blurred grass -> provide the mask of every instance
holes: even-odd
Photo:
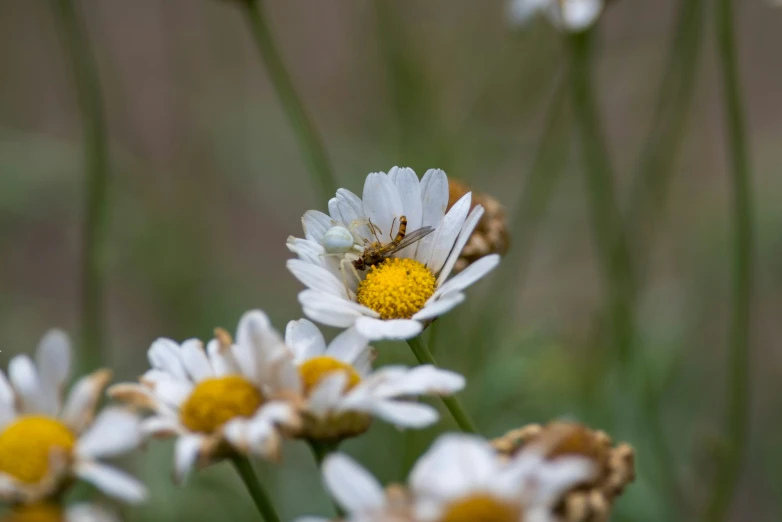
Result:
[[[293,79],[324,136],[340,180],[358,193],[365,173],[407,163],[419,172],[438,166],[499,198],[516,215],[537,226],[515,226],[512,252],[496,274],[470,290],[468,301],[436,323],[437,360],[444,366],[468,374],[469,385],[461,397],[484,434],[494,436],[523,424],[564,417],[588,422],[637,447],[639,477],[618,503],[615,521],[693,520],[710,492],[702,477],[711,475],[724,436],[721,428],[726,312],[733,299],[725,276],[730,248],[714,82],[695,79],[713,73],[713,48],[699,44],[700,31],[682,28],[686,2],[669,2],[657,9],[615,1],[601,28],[595,77],[623,210],[642,213],[631,239],[635,261],[645,268],[637,303],[636,364],[622,374],[612,367],[595,253],[589,234],[582,162],[574,155],[568,108],[548,145],[542,137],[566,53],[557,35],[542,22],[519,34],[505,27],[499,3],[438,2],[431,5],[407,0],[397,3],[269,4],[269,15]],[[87,9],[86,24],[100,30],[101,68],[113,67],[124,92],[106,91],[116,181],[108,264],[109,360],[119,380],[132,379],[146,368],[145,349],[157,335],[207,338],[216,325],[232,330],[244,309],[264,307],[279,328],[300,315],[295,282],[284,270],[286,235],[300,233],[299,218],[306,208],[326,208],[308,173],[238,11],[218,2],[176,5],[178,18],[127,4]],[[0,137],[0,320],[3,366],[14,353],[32,350],[43,329],[56,325],[75,331],[81,178],[79,134],[59,45],[45,8],[6,3],[0,11]],[[766,6],[743,5],[749,112],[757,162],[759,296],[753,319],[758,337],[748,463],[741,480],[734,520],[778,520],[782,475],[777,468],[780,427],[778,324],[780,240],[779,125],[773,63],[776,37]],[[171,445],[153,442],[140,457],[127,461],[154,491],[150,505],[123,510],[131,520],[253,520],[257,517],[241,484],[226,464],[195,474],[181,490],[170,483]],[[307,447],[292,441],[285,446],[284,466],[257,465],[285,520],[304,513],[332,512]],[[367,435],[344,445],[384,481],[401,481],[409,464],[397,455],[421,453],[441,431],[457,429],[444,410],[442,424],[405,437],[392,427],[376,422]],[[381,343],[379,364],[415,362],[404,343]],[[660,430],[670,446],[670,462],[661,460],[654,430]],[[664,189],[633,187],[647,164],[648,179]],[[689,23],[708,21],[708,10],[698,17],[687,11]],[[644,150],[661,151],[654,161],[639,158]],[[159,52],[167,37],[178,45]],[[672,80],[659,85],[667,69]]]

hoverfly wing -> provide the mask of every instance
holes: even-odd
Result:
[[[387,246],[392,247],[385,254],[390,255],[401,250],[406,247],[422,239],[436,229],[430,226],[422,227],[414,231],[407,233],[403,239],[399,243],[389,245]]]

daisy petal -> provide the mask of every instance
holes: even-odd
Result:
[[[471,193],[467,193],[454,204],[445,216],[440,227],[432,235],[436,236],[433,246],[430,259],[425,263],[430,270],[435,274],[439,273],[453,248],[454,244],[463,226],[470,209],[471,201]]]
[[[14,388],[18,393],[22,400],[22,410],[27,413],[40,412],[43,404],[39,377],[35,366],[29,356],[25,355],[20,355],[13,358],[9,364],[9,378]]]
[[[478,223],[483,215],[485,209],[480,205],[476,205],[470,213],[465,222],[449,256],[438,277],[436,284],[438,287],[446,281],[452,270],[460,254]]]
[[[366,317],[358,317],[355,322],[356,330],[362,335],[370,340],[399,339],[403,340],[412,338],[419,334],[423,328],[422,324],[414,320],[399,319],[395,320],[383,320]]]
[[[5,374],[1,369],[0,372],[0,402],[1,402],[9,406],[13,407],[15,399],[14,391]]]
[[[241,375],[242,371],[233,353],[231,346],[222,346],[219,340],[213,339],[207,343],[207,354],[212,368],[216,377],[220,377],[228,375]]]
[[[329,345],[326,353],[330,356],[352,365],[361,355],[364,351],[368,350],[368,339],[362,335],[354,328],[349,328],[335,337]]]
[[[199,453],[203,443],[203,436],[189,434],[178,437],[175,447],[174,477],[176,482],[182,483],[192,470],[198,459]]]
[[[159,382],[155,385],[154,392],[157,398],[167,405],[178,408],[187,400],[193,389],[192,385],[182,381],[168,380]]]
[[[303,314],[313,320],[324,325],[340,328],[346,328],[351,326],[355,323],[356,319],[359,315],[353,312],[344,311],[330,311],[326,309],[318,307],[310,307],[306,305],[302,305]]]
[[[61,407],[61,397],[62,389],[69,374],[71,358],[71,352],[69,339],[63,331],[54,329],[46,333],[39,344],[36,355],[38,369],[40,376],[41,393],[44,412],[50,415],[57,415]]]
[[[464,290],[482,278],[497,267],[500,261],[500,256],[497,254],[491,254],[481,258],[474,262],[461,272],[454,276],[454,278],[444,282],[437,290],[433,296],[434,299],[451,292]]]
[[[486,441],[477,436],[452,434],[441,436],[424,456],[419,459],[411,472],[409,482],[412,488],[422,495],[445,499],[455,498],[475,489],[484,487],[498,471],[498,462],[492,449]]]
[[[181,434],[183,429],[177,417],[160,415],[147,418],[143,420],[140,427],[140,431],[143,437],[151,437],[166,438]]]
[[[297,259],[291,259],[286,262],[287,268],[300,282],[309,288],[331,294],[337,296],[346,296],[345,284],[325,268]]]
[[[316,325],[306,319],[302,319],[289,322],[286,328],[285,337],[285,344],[293,350],[295,363],[299,363],[316,356],[322,355],[326,349],[326,344],[322,334]]]
[[[439,415],[436,409],[429,405],[413,402],[408,402],[387,400],[371,402],[370,408],[373,414],[397,426],[413,428],[422,428],[434,424],[439,419]]]
[[[334,408],[338,405],[339,398],[343,392],[347,384],[348,377],[345,371],[335,371],[322,378],[311,393],[309,399],[309,410],[317,415],[322,415]]]
[[[111,372],[108,370],[100,370],[83,377],[72,387],[65,404],[63,410],[61,417],[64,423],[77,433],[81,433],[93,418],[94,412],[103,390],[109,382],[111,378]]]
[[[74,469],[76,475],[82,479],[93,484],[104,493],[115,498],[131,503],[139,503],[147,500],[147,491],[143,484],[134,478],[127,474],[114,468],[90,461],[80,461],[75,464]]]
[[[357,240],[361,241],[364,239],[372,241],[373,237],[368,225],[359,225],[357,221],[366,219],[362,200],[357,195],[346,189],[340,188],[337,192],[337,205],[342,218],[343,225],[347,226]]]
[[[422,219],[421,226],[430,226],[436,229],[440,227],[447,208],[449,193],[447,176],[441,169],[429,169],[421,179],[420,186],[422,201]],[[424,264],[430,257],[435,240],[434,232],[423,238],[418,244],[415,258]]]
[[[194,382],[198,382],[213,377],[214,373],[208,358],[204,350],[203,343],[197,339],[191,339],[186,341],[182,344],[181,351],[181,360],[187,372]]]
[[[141,441],[140,430],[140,420],[136,415],[127,410],[115,407],[104,409],[97,417],[94,422],[78,440],[76,451],[79,456],[86,458],[96,458],[117,456],[130,451],[138,447]]]
[[[153,368],[161,370],[170,374],[175,378],[184,380],[187,379],[187,374],[180,360],[180,349],[178,344],[174,340],[163,338],[159,338],[153,342],[148,351],[148,360]]]
[[[363,195],[364,213],[377,228],[376,231],[381,240],[386,241],[382,238],[393,238],[399,223],[399,219],[403,213],[402,203],[397,189],[385,173],[377,172],[368,175],[365,182]],[[392,223],[394,228],[392,231]]]
[[[408,226],[408,231],[413,231],[421,228],[422,218],[423,213],[422,206],[422,200],[420,183],[418,177],[412,169],[408,168],[403,168],[395,167],[389,172],[389,176],[393,181],[399,194],[402,204],[402,211],[407,220]],[[416,247],[412,245],[399,252],[402,257],[414,257]]]
[[[603,5],[602,0],[565,0],[561,2],[560,12],[562,25],[567,29],[574,32],[582,31],[590,27],[597,19],[602,11]]]
[[[460,304],[465,299],[465,295],[459,292],[455,292],[447,295],[443,295],[441,298],[431,302],[413,316],[413,319],[419,321],[423,321],[435,318],[445,313]]]
[[[338,503],[350,514],[358,514],[382,508],[385,504],[385,497],[382,487],[374,477],[362,467],[349,457],[339,453],[328,456],[325,460],[323,466],[323,476],[327,487]]]
[[[333,226],[331,217],[322,212],[314,210],[307,210],[302,219],[302,224],[306,239],[320,243],[326,231]]]

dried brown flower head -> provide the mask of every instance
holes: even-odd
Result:
[[[625,443],[614,445],[610,437],[604,432],[592,430],[580,424],[563,422],[553,422],[544,426],[533,424],[512,431],[491,442],[498,452],[508,457],[516,454],[522,447],[533,444],[542,448],[543,452],[551,459],[567,455],[581,455],[589,458],[598,466],[599,472],[591,482],[577,487],[568,492],[557,505],[556,512],[562,522],[606,522],[610,517],[612,507],[615,500],[635,477],[633,448]]]
[[[472,199],[471,208],[479,204],[483,206],[485,212],[468,241],[455,265],[454,269],[457,273],[484,256],[494,253],[503,255],[507,252],[509,241],[505,211],[503,206],[490,195],[472,191]],[[450,209],[452,205],[471,190],[470,186],[449,176],[449,197],[448,208]]]

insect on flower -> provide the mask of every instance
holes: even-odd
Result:
[[[392,238],[391,243],[386,244],[382,244],[373,225],[372,230],[377,241],[367,245],[360,257],[353,262],[353,266],[359,270],[364,270],[370,266],[376,265],[400,250],[422,239],[435,230],[430,226],[422,227],[408,234],[406,233],[407,223],[407,219],[404,215],[399,218],[400,224],[396,236]]]

